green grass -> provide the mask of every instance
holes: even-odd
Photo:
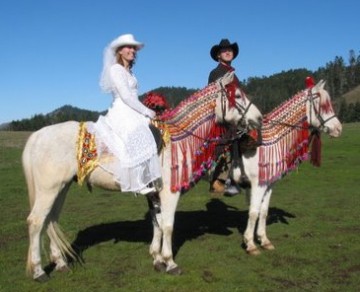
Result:
[[[84,265],[76,264],[69,273],[52,272],[50,282],[39,284],[24,276],[28,243],[26,219],[30,210],[21,165],[21,153],[24,142],[29,133],[10,132],[0,132],[0,278],[0,291],[281,291],[358,291],[360,286],[360,193],[358,185],[360,173],[360,124],[345,124],[343,134],[339,139],[330,139],[323,135],[323,147],[322,166],[316,169],[306,162],[275,185],[270,207],[268,235],[276,247],[275,251],[265,251],[258,257],[247,256],[242,246],[242,235],[246,226],[247,208],[243,195],[230,198],[212,198],[207,191],[209,186],[204,180],[180,199],[176,216],[174,239],[175,260],[183,270],[183,276],[173,276],[155,272],[148,251],[152,230],[145,199],[128,194],[113,193],[97,189],[90,193],[74,184],[68,195],[60,220],[61,225],[71,242],[75,241],[84,248],[83,255]],[[44,258],[44,267],[49,261]]]

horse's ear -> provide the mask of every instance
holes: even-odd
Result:
[[[223,85],[224,86],[232,82],[234,77],[234,71],[230,72],[229,72],[224,75],[220,80],[219,78],[219,83]]]
[[[326,81],[325,81],[321,79],[316,85],[316,89],[319,90],[325,89],[324,88]]]

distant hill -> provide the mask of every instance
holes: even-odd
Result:
[[[360,85],[359,85],[353,89],[342,96],[345,100],[347,104],[353,103],[354,105],[356,102],[360,102]]]
[[[166,99],[170,107],[170,108],[174,108],[176,106],[183,100],[188,97],[189,97],[199,89],[188,89],[184,87],[160,87],[155,89],[150,91],[150,92],[154,92],[163,95]],[[147,93],[145,93],[139,97],[141,101],[145,98]]]
[[[69,105],[65,105],[47,114],[37,114],[30,118],[14,121],[0,125],[0,130],[23,131],[35,131],[45,126],[62,122],[71,120],[80,121],[96,121],[100,115],[106,114],[106,111],[99,112],[82,109]],[[164,95],[169,103],[170,107],[174,107],[184,99],[198,90],[194,89],[188,89],[184,87],[160,87],[151,91]],[[147,96],[144,94],[138,97],[141,101]]]
[[[348,65],[343,58],[337,56],[334,61],[326,63],[326,67],[320,67],[315,71],[311,71],[305,68],[295,69],[280,72],[267,77],[251,77],[243,81],[241,85],[244,90],[258,108],[264,113],[268,113],[282,102],[305,87],[304,81],[307,76],[313,76],[316,81],[322,79],[326,80],[326,88],[331,96],[334,107],[339,119],[345,122],[355,122],[360,121],[360,55],[357,56],[352,49],[349,53],[349,61]],[[25,119],[0,125],[0,130],[34,131],[45,126],[69,120],[84,121],[96,121],[100,114],[104,114],[107,112],[99,112],[86,110],[77,108],[70,105],[66,105],[46,115],[38,114],[29,119]],[[184,99],[191,95],[199,89],[188,89],[184,87],[160,87],[151,91],[165,96],[171,108],[175,107]],[[142,100],[146,97],[146,93],[138,97]]]
[[[15,121],[2,125],[2,130],[23,131],[34,131],[39,129],[45,126],[71,120],[80,121],[96,121],[101,113],[102,112],[91,111],[82,109],[69,105],[65,105],[47,114],[38,114],[28,119],[24,119]]]
[[[101,113],[101,112],[96,111],[92,111],[71,106],[72,105],[65,105],[45,115],[54,119],[61,119],[61,117],[65,117],[67,120],[72,118],[75,120],[82,120],[82,118],[87,118],[91,120],[96,120]]]

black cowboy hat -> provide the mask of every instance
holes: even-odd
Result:
[[[233,50],[234,55],[234,59],[236,58],[239,52],[239,48],[237,43],[236,42],[232,44],[230,42],[228,39],[222,39],[218,45],[215,45],[211,48],[210,53],[211,56],[213,60],[218,61],[218,54],[221,49],[230,48]]]

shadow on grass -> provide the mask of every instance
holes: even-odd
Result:
[[[239,211],[236,207],[229,205],[218,199],[213,199],[206,204],[206,210],[192,211],[177,211],[175,217],[173,248],[174,257],[185,242],[195,239],[205,234],[212,234],[228,236],[233,233],[230,229],[236,228],[241,235],[245,231],[248,217],[247,210]],[[85,250],[100,243],[113,240],[115,244],[120,241],[150,243],[152,238],[152,223],[150,213],[146,212],[144,220],[113,222],[115,223],[108,223],[91,226],[78,232],[76,239],[72,243],[73,248],[78,254],[81,260]],[[287,218],[296,218],[290,213],[278,208],[269,208],[268,225],[276,223],[281,223],[288,224]]]
[[[246,228],[248,214],[247,210],[240,211],[236,207],[229,205],[218,199],[212,199],[206,205],[206,210],[192,211],[177,211],[175,215],[175,220],[173,244],[173,252],[174,258],[186,241],[193,240],[205,234],[212,234],[228,236],[234,232],[230,229],[237,229],[242,236]],[[147,212],[142,220],[107,223],[91,226],[78,232],[76,239],[73,241],[72,246],[77,255],[77,260],[75,261],[71,258],[68,259],[70,264],[84,263],[83,254],[87,249],[103,242],[112,241],[116,243],[120,241],[150,243],[152,239],[152,222],[150,212]],[[279,208],[274,207],[269,209],[267,225],[278,223],[289,224],[287,218],[296,218],[296,216]],[[51,263],[45,267],[46,274],[50,274],[54,269],[55,265]]]

